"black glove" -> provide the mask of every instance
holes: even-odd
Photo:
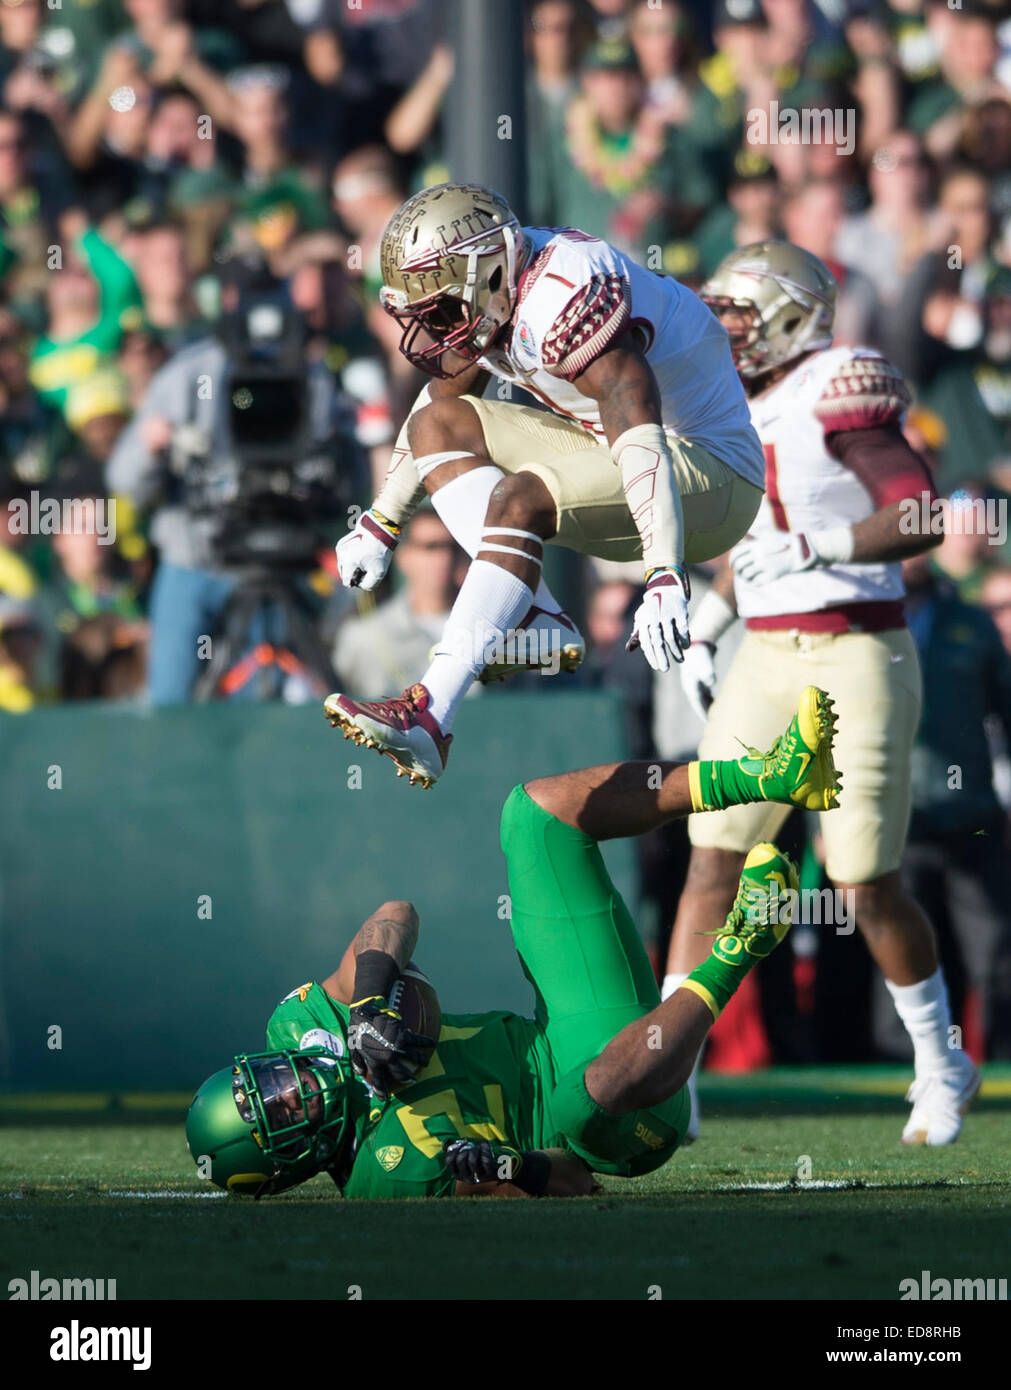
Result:
[[[349,1056],[355,1072],[366,1079],[379,1099],[387,1099],[392,1088],[412,1080],[420,1067],[430,1058],[434,1040],[407,1029],[400,1015],[390,1008],[384,997],[376,996],[358,1001],[351,1006],[348,1031]]]
[[[520,1151],[511,1146],[483,1139],[473,1140],[461,1138],[444,1142],[444,1157],[447,1168],[456,1181],[471,1184],[494,1182],[510,1182],[533,1195],[541,1195],[545,1189],[550,1173],[550,1158],[538,1151]]]

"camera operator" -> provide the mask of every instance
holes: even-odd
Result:
[[[258,257],[233,257],[220,272],[222,315],[216,332],[181,350],[154,376],[143,407],[118,442],[106,471],[110,490],[153,512],[150,534],[161,555],[150,598],[151,642],[149,681],[152,701],[160,706],[188,700],[207,653],[201,637],[216,636],[231,595],[253,570],[277,575],[282,585],[308,573],[327,538],[318,525],[336,516],[367,489],[365,454],[356,437],[353,405],[323,363],[305,361],[303,326],[284,289]]]

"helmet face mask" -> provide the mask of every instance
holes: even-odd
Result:
[[[381,248],[382,286],[380,304],[404,329],[399,351],[412,363],[434,377],[449,378],[460,374],[483,354],[508,322],[516,303],[518,277],[527,257],[526,241],[516,217],[501,196],[479,185],[446,184],[423,190],[401,206],[384,231]]]
[[[349,1100],[347,1082],[337,1058],[325,1049],[238,1055],[231,1066],[216,1073],[202,1085],[188,1111],[186,1126],[188,1147],[203,1176],[230,1192],[249,1193],[257,1197],[281,1192],[310,1178],[332,1165],[340,1153],[348,1122]]]
[[[232,1092],[239,1118],[252,1128],[252,1136],[266,1157],[283,1168],[302,1168],[311,1162],[318,1170],[331,1161],[339,1146],[347,1116],[347,1089],[337,1068],[337,1059],[323,1048],[304,1051],[238,1055],[233,1069]]]
[[[769,240],[741,248],[728,255],[701,289],[701,297],[729,331],[735,365],[741,378],[750,381],[807,353],[831,345],[837,285],[830,271],[817,257],[789,243]]]

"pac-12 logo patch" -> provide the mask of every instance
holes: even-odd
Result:
[[[536,346],[535,339],[532,328],[524,321],[518,325],[516,333],[518,343],[524,352],[530,355],[534,355],[536,351]]]
[[[400,1163],[404,1154],[403,1146],[389,1145],[376,1150],[376,1158],[385,1171],[392,1172]]]
[[[314,1028],[303,1034],[299,1041],[299,1050],[303,1051],[315,1048],[322,1048],[332,1053],[337,1057],[343,1057],[345,1052],[345,1044],[341,1037],[321,1028]]]

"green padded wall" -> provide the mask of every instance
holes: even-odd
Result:
[[[262,1047],[264,1022],[276,1001],[297,984],[330,973],[359,922],[385,897],[410,897],[422,916],[419,960],[436,984],[445,1010],[531,1009],[532,994],[520,970],[498,899],[508,890],[498,839],[498,811],[512,784],[540,775],[622,756],[620,711],[610,695],[576,691],[550,694],[495,694],[464,704],[446,779],[428,793],[396,780],[392,763],[340,739],[315,707],[213,705],[155,712],[100,705],[63,707],[0,720],[0,1080],[16,1090],[189,1089],[238,1050]],[[607,846],[608,863],[633,912],[633,854],[627,842]],[[47,1047],[48,1027],[62,1028],[62,1048]],[[210,895],[212,919],[197,916],[200,896]],[[361,767],[361,789],[348,787],[351,766]],[[47,785],[58,766],[62,789]]]

